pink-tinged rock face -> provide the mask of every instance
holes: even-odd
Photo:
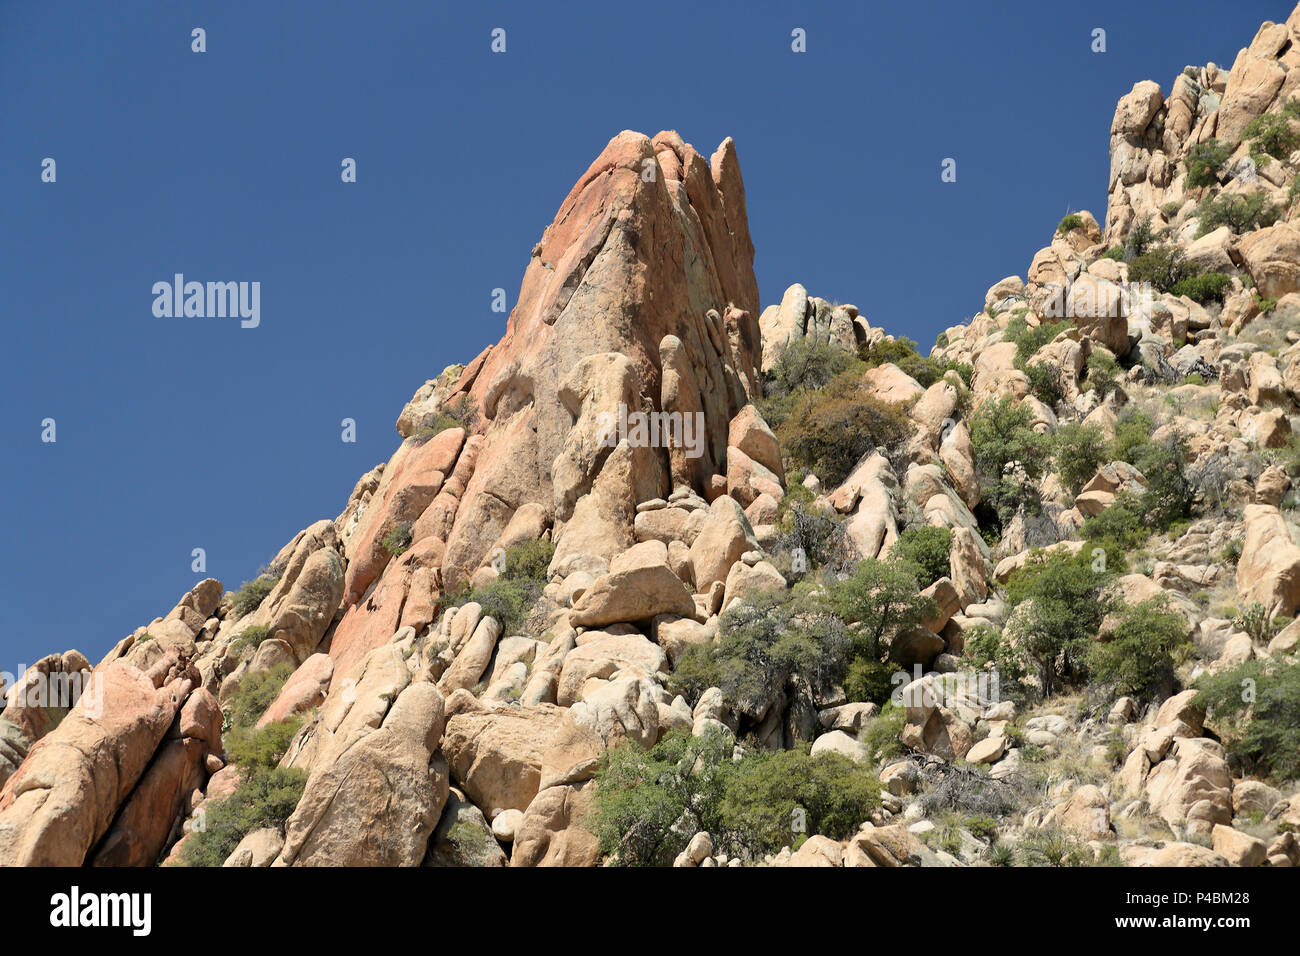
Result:
[[[87,854],[108,830],[118,810],[140,780],[199,675],[190,667],[180,667],[173,656],[161,661],[148,673],[116,661],[97,670],[73,711],[50,733],[33,746],[25,761],[0,791],[0,865],[81,866]]]
[[[503,340],[463,372],[458,390],[472,399],[486,424],[483,447],[449,535],[443,583],[452,590],[467,581],[520,506],[536,502],[562,522],[594,481],[603,457],[572,458],[570,441],[588,394],[605,385],[584,379],[562,395],[568,375],[583,361],[601,353],[618,353],[630,363],[630,386],[611,386],[610,394],[634,400],[638,410],[676,408],[704,413],[706,448],[677,469],[705,494],[725,465],[728,424],[756,386],[761,347],[757,323],[758,298],[741,179],[733,143],[727,139],[709,162],[672,132],[653,138],[626,131],[614,138],[572,189],[533,253]],[[677,341],[669,350],[674,373],[669,383],[660,346],[671,336]],[[653,449],[667,469],[668,449]],[[552,475],[563,475],[563,488],[557,488]]]

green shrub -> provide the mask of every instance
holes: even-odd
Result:
[[[1176,296],[1186,296],[1201,304],[1212,302],[1222,302],[1226,293],[1232,285],[1231,276],[1218,272],[1210,272],[1180,280],[1173,285],[1169,291]]]
[[[819,568],[836,563],[844,557],[845,524],[847,519],[828,506],[815,506],[813,494],[797,482],[791,481],[778,509],[776,552],[790,556],[790,567],[781,569],[787,580],[797,581]]]
[[[1031,867],[1079,867],[1092,865],[1093,859],[1085,844],[1066,830],[1055,826],[1045,826],[1025,832],[1016,848],[1019,858],[1020,865]]]
[[[1196,683],[1199,691],[1195,701],[1207,709],[1208,720],[1230,753],[1241,759],[1246,769],[1288,781],[1300,778],[1300,660],[1292,658],[1271,660],[1255,658],[1227,671],[1203,677]]]
[[[1233,151],[1231,144],[1221,143],[1216,139],[1209,139],[1193,147],[1189,152],[1186,160],[1188,172],[1186,184],[1190,189],[1213,185],[1217,182],[1218,173]]]
[[[891,702],[883,706],[879,714],[867,723],[860,736],[860,741],[866,749],[868,758],[877,763],[902,755],[904,751],[901,736],[906,724],[906,712],[904,707]]]
[[[986,402],[971,419],[971,437],[977,473],[985,496],[1005,520],[1022,501],[1032,509],[1036,501],[1036,483],[1043,473],[1044,464],[1050,453],[1051,439],[1033,430],[1032,413],[1026,405],[1011,396],[1004,396],[995,401]],[[1018,465],[1018,471],[1009,472],[1007,467],[1013,463]]]
[[[262,574],[250,581],[245,581],[234,595],[233,613],[236,619],[254,611],[274,588],[279,579],[278,575]]]
[[[998,677],[999,689],[1004,698],[1023,703],[1027,694],[1023,683],[1028,671],[1028,659],[998,631],[986,625],[978,625],[965,632],[965,645],[964,654],[978,670],[987,669],[990,664]]]
[[[526,631],[531,611],[543,592],[547,579],[547,570],[554,552],[554,545],[545,539],[517,544],[506,550],[496,563],[502,569],[496,579],[482,586],[456,596],[453,601],[458,605],[475,602],[481,605],[483,616],[491,616],[501,625],[503,636],[519,635]]]
[[[302,722],[300,718],[294,717],[258,728],[251,725],[236,725],[223,735],[223,744],[229,761],[236,764],[246,773],[252,768],[269,769],[275,767],[287,751],[292,740]]]
[[[436,413],[424,420],[411,436],[416,440],[423,441],[451,428],[462,428],[471,432],[478,423],[479,417],[476,404],[467,394],[461,394],[458,398],[439,409]]]
[[[1090,541],[1113,540],[1122,550],[1130,550],[1143,544],[1150,536],[1154,529],[1149,526],[1140,498],[1131,492],[1120,492],[1110,506],[1096,516],[1088,517],[1080,530],[1083,538]]]
[[[940,379],[946,369],[935,361],[919,353],[917,343],[909,338],[900,336],[890,340],[883,340],[861,346],[859,352],[861,358],[869,368],[888,363],[894,364],[924,387],[928,387]]]
[[[1138,221],[1129,232],[1125,240],[1124,255],[1125,260],[1132,260],[1143,255],[1155,241],[1155,237],[1149,215]]]
[[[1243,132],[1243,139],[1252,142],[1251,153],[1253,157],[1270,156],[1274,158],[1284,160],[1300,146],[1300,137],[1293,129],[1289,117],[1281,114],[1262,114],[1251,121]]]
[[[531,603],[528,593],[519,582],[503,577],[499,578],[469,592],[460,604],[475,602],[482,606],[482,615],[493,617],[501,626],[503,636],[518,635],[523,629]]]
[[[233,794],[214,803],[205,814],[204,829],[191,835],[182,852],[182,860],[185,865],[199,867],[219,867],[246,835],[254,830],[266,827],[282,828],[296,807],[305,788],[307,776],[303,770],[274,768],[248,775]]]
[[[1124,250],[1122,246],[1116,246],[1108,249],[1100,258],[1108,259],[1114,261],[1123,261],[1124,257]]]
[[[1173,692],[1175,681],[1174,670],[1184,657],[1190,646],[1189,628],[1184,618],[1170,608],[1168,600],[1162,596],[1118,608],[1109,641],[1092,643],[1088,648],[1087,663],[1092,679],[1113,689],[1115,696],[1130,696],[1143,700],[1161,699]]]
[[[1086,360],[1083,391],[1096,391],[1099,397],[1104,399],[1120,388],[1121,367],[1112,355],[1099,349],[1095,349]]]
[[[1150,437],[1157,425],[1147,413],[1135,408],[1121,414],[1116,424],[1114,435],[1110,444],[1108,455],[1111,460],[1135,464],[1142,451],[1150,443]]]
[[[848,372],[836,377],[822,392],[802,392],[795,401],[790,416],[775,429],[780,445],[796,466],[813,471],[828,489],[839,485],[865,455],[879,447],[891,450],[898,448],[912,433],[914,427],[903,408],[885,403],[867,394],[859,374]]]
[[[784,691],[788,682],[796,676],[815,690],[840,682],[850,655],[850,640],[842,621],[824,607],[820,601],[807,595],[776,591],[756,594],[744,603],[734,605],[721,616],[718,642],[689,646],[679,658],[672,679],[673,689],[694,704],[705,689],[716,685],[735,713],[756,720],[761,718]]]
[[[853,658],[849,663],[843,682],[843,688],[848,702],[876,703],[883,706],[889,699],[895,686],[892,678],[895,672],[895,667],[870,657],[864,655]]]
[[[1194,497],[1194,489],[1186,471],[1186,443],[1178,436],[1162,442],[1146,444],[1137,455],[1137,461],[1133,462],[1146,479],[1145,490],[1140,496],[1141,506],[1149,523],[1160,530],[1168,530],[1175,522],[1188,517]]]
[[[1099,467],[1107,463],[1105,434],[1097,425],[1070,422],[1060,427],[1054,437],[1053,460],[1062,482],[1071,494],[1077,495],[1084,483],[1091,479]]]
[[[224,709],[227,727],[252,727],[276,698],[293,670],[291,665],[284,663],[265,671],[257,671],[244,674],[235,693],[228,699]]]
[[[765,378],[765,393],[774,396],[788,395],[799,391],[825,388],[834,378],[857,364],[853,356],[838,346],[825,342],[818,342],[805,338],[790,340],[782,349]],[[771,418],[764,417],[771,425]]]
[[[791,824],[800,810],[807,835],[818,834],[840,841],[852,836],[880,803],[880,782],[872,770],[838,753],[825,753],[811,757],[806,747],[770,753],[760,752],[747,755],[728,773],[720,808],[724,829],[741,853],[754,857],[780,849],[798,835]]]
[[[899,632],[917,626],[924,618],[935,613],[935,604],[930,598],[921,596],[913,567],[906,564],[898,565],[867,558],[857,564],[849,576],[828,589],[826,603],[838,619],[851,625],[854,652],[878,660],[886,642]]]
[[[1149,283],[1160,292],[1169,292],[1177,283],[1197,275],[1202,268],[1195,262],[1186,259],[1181,249],[1171,245],[1160,245],[1134,258],[1129,263],[1129,280],[1131,284]]]
[[[1244,632],[1249,635],[1252,641],[1257,644],[1265,644],[1273,638],[1279,629],[1263,604],[1257,601],[1252,601],[1233,618],[1232,625],[1236,630]]]
[[[548,570],[555,551],[555,544],[547,538],[517,544],[506,550],[504,557],[504,576],[509,579],[534,581],[545,583],[548,578]]]
[[[1065,234],[1075,229],[1083,228],[1083,218],[1077,214],[1067,214],[1060,222],[1056,230],[1058,234]]]
[[[1106,571],[1093,571],[1091,555],[1085,550],[1074,556],[1055,555],[1029,563],[1009,580],[1007,587],[1008,600],[1016,609],[1016,646],[1035,664],[1045,697],[1066,683],[1086,675],[1085,656],[1089,643],[1098,633],[1101,623],[1114,604],[1113,599],[1102,595],[1110,576]]]
[[[1226,224],[1235,233],[1239,234],[1272,225],[1281,216],[1282,208],[1269,202],[1267,193],[1261,189],[1248,194],[1225,194],[1215,197],[1209,197],[1198,206],[1197,212],[1200,222],[1198,236],[1203,236]]]
[[[593,829],[607,858],[620,865],[669,865],[698,830],[711,834],[715,851],[748,860],[794,843],[804,833],[846,839],[879,803],[880,785],[873,772],[836,753],[811,756],[805,748],[769,753],[749,753],[733,761],[731,739],[718,731],[698,738],[683,731],[673,731],[647,752],[629,741],[607,751],[597,772]]]
[[[1051,323],[1044,322],[1035,327],[1030,327],[1022,316],[1016,316],[1009,321],[1003,332],[1004,340],[1014,342],[1017,347],[1015,362],[1017,368],[1023,369],[1036,352],[1044,346],[1051,343],[1060,333],[1072,327],[1072,323],[1068,321]]]
[[[251,649],[255,651],[270,634],[269,627],[259,625],[246,628],[235,639],[230,642],[227,652],[230,657],[240,657],[245,649]]]
[[[1030,391],[1038,400],[1053,409],[1063,399],[1064,395],[1059,368],[1050,362],[1030,363],[1024,370],[1029,382]]]
[[[949,553],[951,548],[952,532],[947,528],[927,525],[905,529],[888,552],[891,559],[909,563],[917,568],[916,581],[927,587],[939,578],[948,576],[950,571]]]
[[[398,557],[408,549],[412,540],[412,522],[399,522],[384,536],[381,543],[385,550],[393,557]]]

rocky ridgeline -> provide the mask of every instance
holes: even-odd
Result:
[[[1010,403],[1041,436],[1080,422],[1109,439],[1134,408],[1151,416],[1151,443],[1179,436],[1198,495],[1190,518],[1149,539],[1143,563],[1110,585],[1128,606],[1165,596],[1195,648],[1178,682],[1294,653],[1300,622],[1263,638],[1217,606],[1260,607],[1276,621],[1300,611],[1300,554],[1287,474],[1269,455],[1289,448],[1300,388],[1300,203],[1291,200],[1300,153],[1256,158],[1253,179],[1240,174],[1258,116],[1283,116],[1300,83],[1300,10],[1283,25],[1266,24],[1227,74],[1211,63],[1178,76],[1168,100],[1148,81],[1120,100],[1111,132],[1112,172],[1105,230],[1086,211],[1067,218],[1026,272],[995,283],[974,319],[944,332],[929,358],[942,371],[926,386],[893,361],[862,370],[859,393],[904,415],[908,433],[897,447],[868,451],[833,488],[791,464],[760,409],[766,377],[795,342],[861,355],[900,344],[857,311],[791,288],[760,314],[738,157],[729,139],[708,160],[674,133],[619,133],[578,181],[535,247],[503,340],[424,384],[399,415],[400,448],[357,482],[340,516],[306,527],[238,594],[203,580],[166,615],[126,637],[94,667],[75,650],[42,659],[8,693],[0,721],[0,865],[178,863],[224,802],[296,780],[283,812],[237,834],[225,865],[596,865],[603,857],[591,824],[601,754],[626,742],[649,749],[671,731],[730,734],[749,748],[775,752],[800,745],[873,764],[862,733],[882,718],[877,704],[850,701],[841,687],[795,687],[761,700],[734,701],[712,686],[693,702],[667,688],[687,649],[717,643],[724,613],[794,585],[783,522],[792,490],[843,524],[844,562],[889,558],[905,527],[948,529],[947,570],[927,586],[925,619],[890,637],[888,659],[915,678],[903,691],[902,756],[878,761],[881,802],[848,840],[813,833],[796,848],[744,862],[698,832],[677,858],[678,865],[965,865],[989,860],[989,836],[942,819],[940,796],[973,781],[1013,781],[1031,757],[1078,761],[1000,822],[1009,841],[1047,827],[1074,835],[1090,863],[1106,855],[1132,865],[1300,865],[1300,796],[1236,770],[1191,688],[1149,702],[1123,697],[1097,714],[1065,694],[1018,707],[981,683],[966,643],[978,632],[1018,633],[1006,585],[1041,555],[1084,551],[1083,525],[1143,491],[1151,480],[1127,460],[1103,461],[1075,492],[1055,469],[1030,482],[1037,506],[1013,505],[995,522],[971,426],[983,408]],[[1129,273],[1151,248],[1220,276],[1212,297],[1135,289]],[[542,562],[516,631],[478,597],[519,576],[509,563],[522,553]],[[1262,193],[1279,210],[1273,221],[1202,228],[1209,199]],[[1222,143],[1208,183],[1188,185],[1198,145]],[[665,423],[666,441],[644,441],[613,427],[641,416]],[[290,733],[268,759],[248,742],[280,726]],[[1062,324],[1026,358],[1022,342]],[[54,685],[75,689],[59,700],[33,691]]]

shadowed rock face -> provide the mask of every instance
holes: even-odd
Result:
[[[757,322],[758,297],[740,173],[733,141],[725,140],[709,162],[672,132],[650,138],[626,131],[614,138],[576,184],[534,250],[504,338],[467,367],[450,401],[467,394],[480,413],[486,438],[448,540],[443,583],[452,590],[468,579],[519,506],[533,501],[544,506],[559,526],[571,517],[579,499],[589,491],[610,449],[574,461],[575,430],[590,431],[598,411],[617,412],[618,395],[629,393],[639,410],[665,410],[664,393],[672,384],[670,404],[681,410],[700,410],[705,417],[705,448],[690,473],[697,485],[724,471],[728,422],[756,389],[761,346]],[[625,356],[631,368],[608,368],[607,375],[624,375],[630,388],[604,387],[599,376],[588,375],[566,392],[565,381],[583,360],[605,352]],[[668,335],[678,340],[665,348],[678,373],[666,383],[660,349]],[[642,466],[667,471],[668,455]],[[563,489],[556,489],[553,474],[567,475]],[[603,407],[593,409],[587,399],[594,394]]]

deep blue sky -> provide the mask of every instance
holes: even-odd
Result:
[[[972,316],[993,281],[1024,269],[1068,209],[1104,212],[1109,124],[1116,99],[1142,78],[1168,85],[1186,63],[1230,62],[1263,20],[1287,17],[1287,1],[1047,4],[1039,0],[870,4],[673,2],[504,4],[234,0],[3,0],[0,4],[0,375],[3,535],[0,551],[0,671],[75,646],[95,660],[132,628],[166,612],[193,581],[191,549],[206,548],[209,573],[235,588],[307,523],[339,513],[357,477],[394,451],[396,414],[423,380],[500,338],[506,318],[489,310],[491,289],[505,287],[512,307],[530,250],[574,181],[617,131],[675,129],[707,156],[727,134],[738,141],[763,304],[798,280],[819,296],[858,304],[871,322],[929,345],[938,331]],[[192,279],[261,281],[262,326],[246,331],[233,319],[154,318],[150,286],[180,271]],[[340,183],[342,157],[358,159],[358,183]],[[958,159],[958,183],[940,183],[942,158]],[[491,28],[507,29],[507,53],[489,52]],[[207,29],[207,53],[190,52],[192,27]],[[808,53],[790,52],[792,28],[807,30]],[[1107,53],[1089,52],[1093,27],[1107,30]],[[43,418],[57,419],[57,444],[39,441]],[[58,183],[40,183],[40,162],[56,159]],[[358,442],[340,442],[342,418],[358,421]]]

